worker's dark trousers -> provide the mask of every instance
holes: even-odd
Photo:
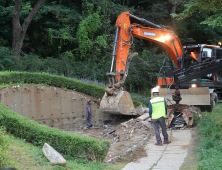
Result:
[[[162,129],[162,133],[164,137],[164,141],[168,141],[168,136],[166,128],[165,118],[163,117],[162,117],[158,119],[152,119],[152,121],[153,123],[156,136],[157,143],[162,143],[161,136],[160,138],[159,127],[158,125],[159,123]]]

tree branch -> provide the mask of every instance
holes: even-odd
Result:
[[[22,29],[24,33],[25,33],[30,23],[37,13],[42,6],[44,4],[45,0],[38,0],[38,1],[32,10],[29,14],[28,17],[27,17],[22,25]]]

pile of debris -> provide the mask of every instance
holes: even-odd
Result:
[[[104,130],[103,133],[100,133],[101,137],[102,138],[111,141],[111,144],[114,144],[118,142],[127,141],[136,136],[141,135],[146,135],[149,133],[150,133],[154,132],[151,123],[147,120],[133,119],[134,118],[122,123],[116,127],[115,128],[115,129],[111,127]],[[107,125],[106,125],[106,126],[110,127]]]

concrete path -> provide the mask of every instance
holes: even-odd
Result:
[[[168,131],[169,139],[173,142],[167,145],[159,146],[153,145],[156,141],[155,136],[152,137],[145,148],[145,149],[147,153],[148,157],[145,157],[141,158],[135,162],[132,162],[126,165],[122,170],[179,170],[184,161],[184,160],[187,155],[187,153],[191,139],[191,130],[171,130],[173,131]],[[162,138],[163,140],[163,135]]]

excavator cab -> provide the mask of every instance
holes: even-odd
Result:
[[[222,57],[222,49],[218,46],[202,44],[194,45],[184,46],[181,58],[181,64],[180,69],[181,71],[179,76],[181,80],[179,86],[180,92],[182,97],[181,104],[185,104],[198,107],[202,110],[212,111],[212,108],[219,102],[217,101],[222,101],[222,75],[220,70],[220,66],[219,64]],[[175,82],[170,86],[170,90],[168,89],[168,85],[171,80],[173,80],[173,76],[167,77],[166,75],[158,78],[158,85],[160,88],[160,96],[165,98],[169,100],[172,100],[172,96],[169,91],[173,92],[175,88]],[[215,66],[212,66],[214,62]],[[172,104],[175,101],[171,101]],[[182,70],[186,70],[185,72]],[[210,70],[211,68],[212,72]]]

